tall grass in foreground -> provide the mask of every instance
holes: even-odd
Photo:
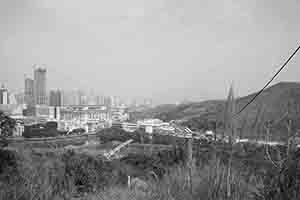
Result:
[[[228,174],[227,166],[223,164],[218,160],[214,160],[206,166],[202,168],[193,167],[192,175],[193,189],[192,194],[189,189],[188,178],[188,168],[180,166],[172,169],[170,173],[165,175],[159,182],[147,182],[149,187],[142,189],[137,189],[135,186],[132,190],[126,187],[112,187],[108,188],[102,192],[86,197],[86,200],[90,199],[109,200],[137,200],[141,199],[154,200],[192,200],[196,199],[219,200],[227,199],[227,172]],[[251,183],[245,181],[245,180],[236,170],[231,173],[231,185],[232,193],[230,199],[233,200],[246,200],[251,199],[256,183],[256,179]]]
[[[69,198],[75,188],[73,184],[65,173],[65,167],[61,161],[57,158],[50,159],[47,157],[42,157],[37,161],[33,159],[31,152],[24,149],[22,151],[17,153],[9,151],[1,151],[2,163],[8,162],[7,166],[1,166],[0,172],[0,200],[32,200],[36,199],[38,200],[42,199],[46,200],[51,199],[55,200],[63,198]],[[6,156],[6,161],[2,159]]]

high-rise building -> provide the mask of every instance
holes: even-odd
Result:
[[[107,107],[111,107],[112,105],[112,101],[110,97],[106,96],[104,98],[104,105]]]
[[[34,81],[30,78],[26,78],[25,76],[25,81],[24,94],[24,98],[25,104],[29,105],[33,105],[34,103]]]
[[[71,105],[70,98],[71,100],[70,92],[66,90],[62,90],[62,105],[67,106],[67,105]]]
[[[35,104],[40,105],[46,105],[47,103],[47,99],[46,82],[46,69],[42,67],[38,66],[35,66],[34,73],[34,94]]]
[[[96,105],[105,105],[105,97],[103,96],[96,96]]]
[[[62,105],[62,94],[60,90],[52,90],[50,91],[49,100],[49,104],[50,106],[54,106],[57,107]]]
[[[24,104],[25,102],[25,98],[24,100],[25,96],[23,92],[20,92],[15,94],[16,103],[19,104]]]
[[[9,100],[9,94],[8,89],[5,88],[3,84],[0,89],[0,104],[5,104],[5,105],[10,103]]]
[[[88,103],[88,96],[84,95],[83,95],[81,96],[80,97],[80,104],[78,105],[88,105],[89,101]]]
[[[9,104],[17,104],[17,102],[16,97],[14,93],[10,93],[9,96],[9,101],[8,99]]]
[[[62,93],[62,105],[84,105],[83,99],[83,95],[82,91],[78,90],[79,89],[76,89],[72,90],[63,90]]]

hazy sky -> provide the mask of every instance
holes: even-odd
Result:
[[[48,88],[89,88],[104,94],[130,97],[141,96],[150,97],[162,103],[173,102],[184,99],[199,100],[222,98],[226,96],[230,82],[234,81],[237,94],[241,96],[257,90],[266,82],[279,66],[294,50],[300,42],[300,0],[164,0],[0,0],[0,82],[5,82],[10,90],[23,89],[24,72],[32,76],[32,64],[46,64],[48,71]],[[275,81],[300,81],[300,54],[298,54]]]

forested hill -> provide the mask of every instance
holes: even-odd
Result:
[[[280,82],[268,88],[238,116],[239,128],[245,129],[245,134],[252,136],[263,133],[264,131],[261,124],[267,120],[276,120],[282,117],[286,113],[289,107],[291,115],[288,116],[294,120],[294,129],[300,128],[300,115],[295,111],[299,111],[300,107],[300,83],[294,82]],[[224,111],[225,100],[209,100],[207,101],[183,104],[164,107],[163,105],[155,109],[156,112],[151,112],[152,116],[168,121],[173,120],[178,120],[182,121],[187,125],[194,129],[204,128],[206,121],[217,121],[218,126],[222,126]],[[275,127],[273,133],[278,137],[285,137],[286,132],[285,121],[285,119]],[[249,95],[242,97],[236,99],[237,103],[237,110],[240,110],[246,103],[250,101],[256,93],[254,93]]]

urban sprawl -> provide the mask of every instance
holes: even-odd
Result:
[[[32,128],[37,129],[40,133],[45,128],[46,124],[54,123],[57,130],[65,134],[84,133],[89,133],[94,132],[100,129],[111,127],[115,125],[132,128],[131,121],[130,112],[138,108],[147,108],[152,107],[152,103],[151,99],[145,99],[140,100],[134,99],[126,102],[117,96],[110,96],[98,95],[92,92],[86,92],[80,89],[66,90],[60,89],[48,90],[47,85],[47,68],[41,65],[34,65],[33,78],[26,76],[24,78],[24,91],[12,93],[4,84],[1,85],[0,94],[0,110],[3,111],[12,118],[16,120],[17,124],[13,137],[23,136],[27,129],[32,132]],[[163,123],[159,120],[148,120],[136,122],[134,128],[144,123],[156,126]]]

